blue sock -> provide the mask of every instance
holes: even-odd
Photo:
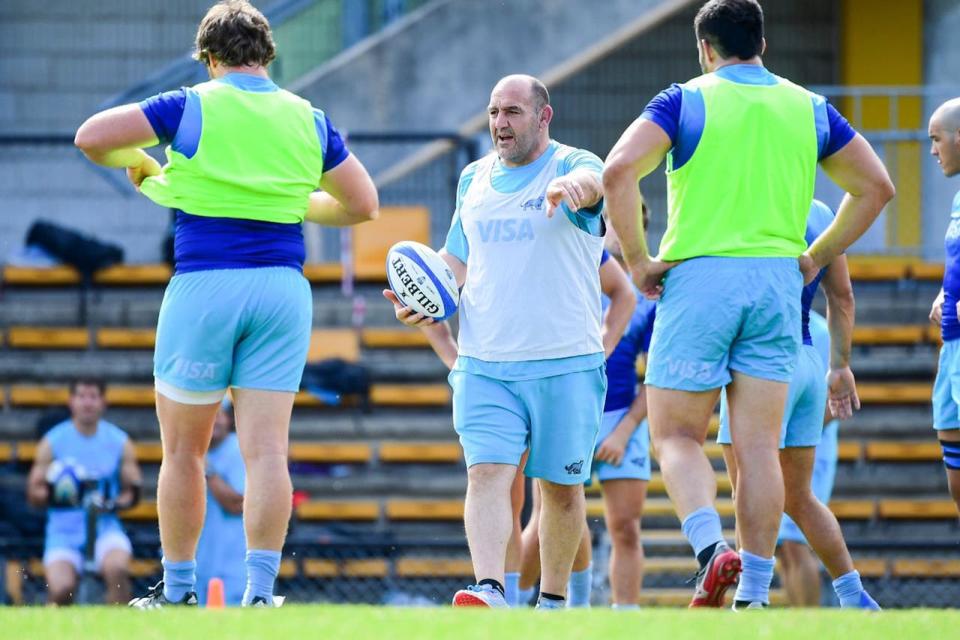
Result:
[[[535,586],[527,589],[518,589],[518,606],[529,606],[533,595],[535,591],[536,587]]]
[[[520,572],[508,572],[504,574],[504,597],[509,607],[516,607],[518,603],[519,591],[519,584]]]
[[[741,549],[740,554],[742,569],[735,597],[736,601],[769,603],[769,588],[773,577],[775,562],[774,558],[764,558]]]
[[[162,559],[163,573],[164,595],[169,602],[180,602],[187,593],[195,590],[196,576],[196,560],[177,562],[172,562]]]
[[[242,605],[248,605],[258,596],[264,598],[269,606],[272,606],[273,589],[275,580],[278,574],[281,560],[281,552],[269,550],[248,550],[246,555],[247,585],[243,596]]]
[[[705,549],[717,543],[724,541],[720,516],[713,506],[699,508],[687,516],[682,523],[682,531],[694,549],[694,553],[698,555]]]
[[[567,603],[567,607],[572,608],[576,608],[589,607],[592,583],[592,563],[585,569],[578,572],[572,572],[568,584]]]
[[[839,577],[833,581],[833,586],[842,608],[858,608],[874,610],[879,610],[879,607],[869,594],[864,590],[859,572],[855,570]]]

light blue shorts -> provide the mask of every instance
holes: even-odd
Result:
[[[645,418],[639,425],[628,442],[624,456],[619,467],[606,462],[594,461],[594,472],[601,483],[610,480],[628,479],[649,481],[651,472],[649,430],[648,423]],[[629,406],[624,408],[603,413],[600,428],[594,453],[606,437],[610,435],[629,410]]]
[[[309,348],[312,320],[312,298],[309,283],[298,271],[287,267],[259,268],[200,271],[175,275],[166,289],[159,316],[154,362],[154,375],[158,382],[181,390],[193,392],[210,392],[236,387],[274,391],[297,392]]]
[[[836,473],[838,450],[838,434],[839,420],[833,420],[824,427],[821,441],[816,447],[814,467],[811,481],[813,493],[821,503],[828,504],[831,497]],[[794,521],[784,513],[778,536],[778,543],[785,541],[791,541],[803,544],[808,544],[804,536]]]
[[[457,370],[451,371],[449,379],[453,392],[453,411],[454,425],[464,450],[467,467],[483,463],[518,464],[523,453],[529,446],[530,454],[524,470],[527,476],[545,479],[558,484],[583,484],[590,476],[592,455],[601,420],[606,387],[605,367],[595,369],[530,380],[505,381]]]
[[[802,344],[793,377],[790,382],[781,431],[780,447],[805,447],[816,446],[820,443],[827,400],[828,390],[826,379],[827,368],[816,347]],[[731,444],[726,391],[721,394],[720,427],[716,441],[721,444]]]
[[[693,391],[704,391],[723,387],[732,380],[731,371],[778,382],[787,382],[791,379],[801,341],[801,319],[800,300],[803,283],[797,260],[793,258],[733,258],[703,257],[685,261],[667,272],[654,326],[648,360],[645,384],[660,388]]]
[[[960,340],[951,340],[944,343],[940,350],[938,371],[934,384],[932,395],[934,430],[953,430],[960,429]]]

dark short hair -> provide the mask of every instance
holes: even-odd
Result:
[[[694,27],[698,40],[707,40],[722,58],[736,57],[742,60],[747,60],[761,53],[764,34],[764,22],[762,8],[757,0],[710,0],[699,9],[694,21]]]
[[[245,0],[224,0],[210,8],[198,27],[196,38],[196,49],[194,57],[207,65],[211,56],[226,66],[268,65],[276,56],[276,50],[269,23],[262,13]]]
[[[71,380],[69,384],[69,392],[70,396],[74,396],[80,386],[91,386],[97,388],[101,396],[105,395],[106,388],[106,384],[103,379],[92,376],[81,376]]]

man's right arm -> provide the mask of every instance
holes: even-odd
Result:
[[[882,209],[895,196],[895,188],[882,162],[870,145],[861,135],[857,134],[841,150],[821,160],[821,167],[836,184],[845,190],[846,194],[837,212],[835,220],[808,249],[801,260],[807,282],[811,281],[819,269],[832,262],[867,230],[875,220]]]
[[[46,477],[47,472],[52,462],[52,449],[48,440],[44,437],[37,446],[33,465],[29,473],[27,483],[27,500],[30,505],[37,507],[46,507],[49,501],[49,487]]]

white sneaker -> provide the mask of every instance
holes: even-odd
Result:
[[[474,607],[505,608],[509,607],[502,593],[488,584],[482,585],[470,585],[465,589],[457,591],[453,598],[452,605],[455,607]]]

